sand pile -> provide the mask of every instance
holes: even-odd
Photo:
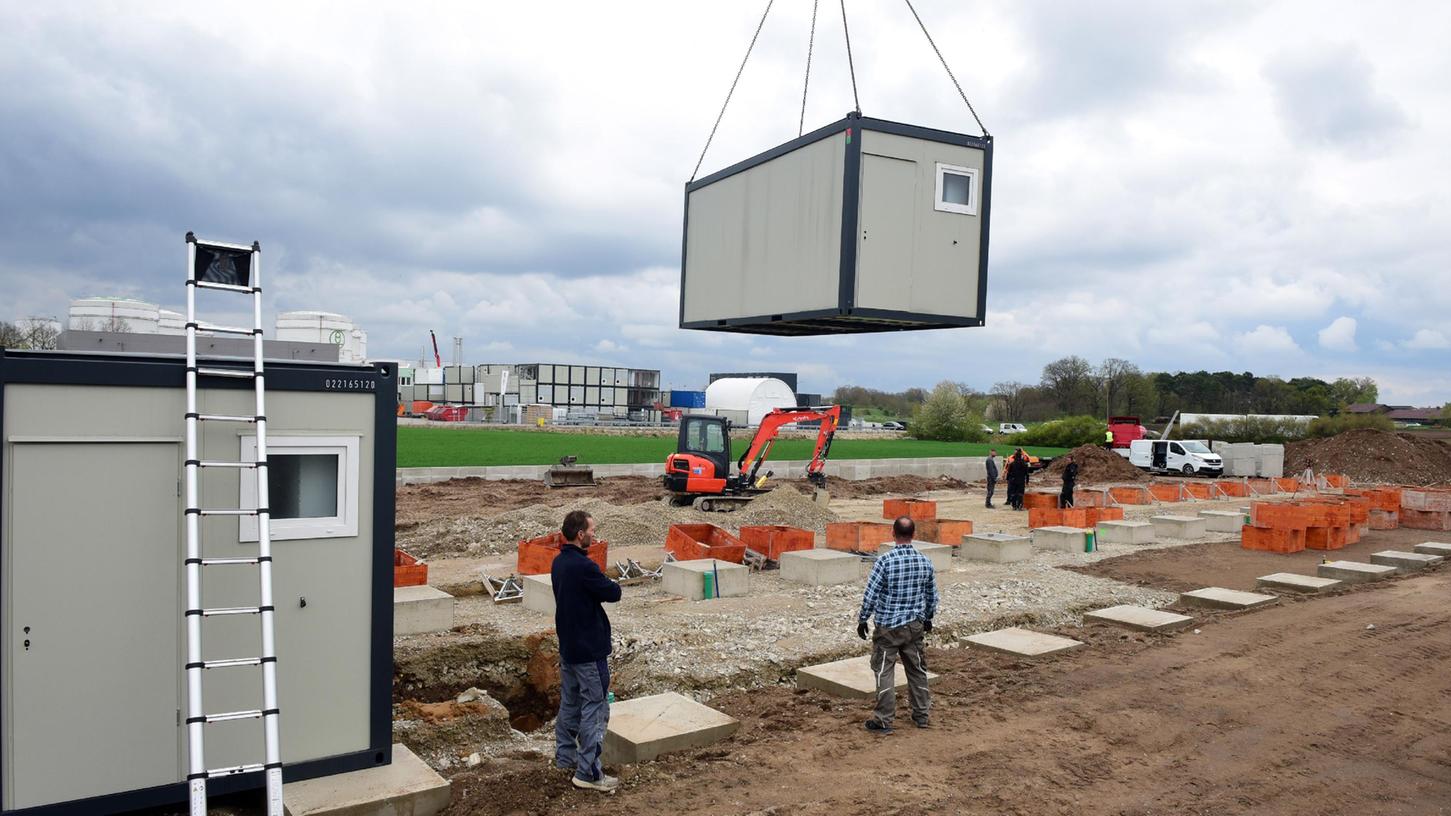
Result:
[[[1147,473],[1130,464],[1127,458],[1096,445],[1084,445],[1056,458],[1048,467],[1033,476],[1033,480],[1041,484],[1061,483],[1062,473],[1067,465],[1067,459],[1070,455],[1079,466],[1077,484],[1098,484],[1147,481]]]
[[[1408,434],[1399,434],[1370,429],[1356,429],[1329,438],[1292,442],[1286,445],[1285,460],[1285,475],[1295,475],[1308,468],[1318,473],[1344,473],[1354,482],[1425,485],[1451,482],[1451,443]]]

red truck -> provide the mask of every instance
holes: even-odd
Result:
[[[1133,441],[1148,438],[1148,430],[1140,424],[1140,416],[1114,416],[1108,418],[1108,430],[1112,437],[1112,441],[1109,446],[1111,450],[1127,458]]]

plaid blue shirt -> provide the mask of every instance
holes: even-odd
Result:
[[[929,559],[909,544],[905,545],[898,544],[876,560],[869,576],[859,617],[859,621],[866,621],[874,616],[878,627],[891,628],[905,625],[915,620],[927,621],[934,617],[938,602],[938,595],[934,569]]]

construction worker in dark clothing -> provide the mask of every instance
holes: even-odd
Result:
[[[1079,467],[1072,457],[1066,457],[1067,464],[1062,474],[1062,486],[1059,503],[1061,508],[1070,508],[1074,506],[1074,491]]]
[[[999,470],[996,458],[996,449],[991,449],[989,455],[985,461],[986,473],[986,495],[985,508],[994,508],[992,500],[994,494],[996,482],[999,476]]]
[[[1019,447],[1009,459],[1006,470],[1008,500],[1011,507],[1015,510],[1022,510],[1025,492],[1029,476],[1029,466],[1027,454]]]

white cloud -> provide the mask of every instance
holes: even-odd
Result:
[[[1356,319],[1348,316],[1343,316],[1334,320],[1327,326],[1319,331],[1318,338],[1320,346],[1328,350],[1347,352],[1353,352],[1357,350],[1355,338],[1357,323]]]
[[[593,350],[602,354],[612,354],[627,351],[628,348],[613,341],[608,339],[602,339],[593,346]]]
[[[1408,340],[1404,344],[1405,348],[1420,350],[1438,350],[1451,348],[1451,342],[1442,331],[1430,329],[1420,329]]]
[[[1261,324],[1251,331],[1241,334],[1235,338],[1235,346],[1242,354],[1262,354],[1283,355],[1299,352],[1300,348],[1285,327]]]

